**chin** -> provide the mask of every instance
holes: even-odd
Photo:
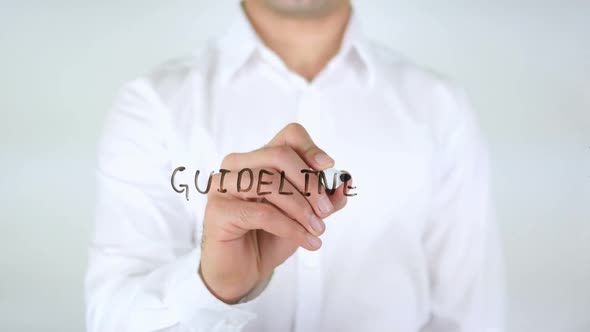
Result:
[[[327,14],[331,8],[335,8],[340,3],[344,3],[347,1],[337,0],[264,0],[269,7],[282,14],[297,16],[315,16]]]

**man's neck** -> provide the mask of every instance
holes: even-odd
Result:
[[[286,17],[278,14],[261,5],[259,1],[246,1],[243,5],[249,20],[262,41],[282,59],[288,68],[310,81],[314,79],[317,75],[339,51],[347,24],[351,15],[351,5],[342,6],[325,16],[310,18]]]

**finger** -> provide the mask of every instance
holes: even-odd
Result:
[[[291,123],[281,130],[266,146],[288,146],[292,148],[306,163],[310,167],[316,170],[323,170],[334,166],[334,160],[314,143],[307,131],[303,126],[297,123]]]
[[[286,179],[295,186],[296,190],[300,192],[309,202],[317,215],[324,218],[334,212],[334,207],[326,192],[320,185],[318,171],[310,170],[308,166],[293,149],[287,146],[274,146],[272,147],[267,147],[246,153],[236,153],[228,155],[222,163],[222,167],[229,169],[260,168],[271,168],[283,171]]]
[[[263,230],[278,237],[292,241],[298,245],[309,250],[318,250],[321,246],[321,240],[309,232],[296,221],[287,216],[274,206],[270,204],[231,199],[218,198],[209,201],[207,207],[207,219],[215,223],[219,227],[212,228],[208,227],[210,233],[207,235],[219,240],[228,241],[236,239],[242,236],[247,232],[253,230]]]
[[[352,178],[342,184],[335,190],[334,194],[330,196],[330,198],[335,208],[335,211],[339,211],[346,206],[348,200],[348,196],[344,194],[351,194],[351,189],[355,189]]]
[[[320,236],[325,230],[325,224],[322,219],[317,216],[308,200],[303,196],[291,182],[284,178],[281,180],[280,172],[272,168],[258,169],[253,169],[245,168],[238,171],[231,171],[225,175],[223,190],[213,189],[210,191],[211,195],[216,196],[225,195],[243,200],[255,200],[263,199],[271,203],[280,209],[289,217],[296,220],[311,233]],[[216,182],[219,181],[220,175],[216,173],[212,181]],[[289,196],[285,193],[291,193]]]

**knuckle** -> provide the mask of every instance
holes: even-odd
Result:
[[[231,165],[235,163],[238,157],[238,153],[230,153],[223,158],[222,162],[222,166],[226,166]]]
[[[298,133],[302,131],[305,131],[304,127],[300,124],[295,122],[288,124],[285,129],[290,132],[294,133]]]
[[[291,148],[285,145],[281,145],[274,148],[273,149],[273,158],[276,160],[283,161],[288,159],[291,153]]]

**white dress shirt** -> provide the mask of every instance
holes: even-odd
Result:
[[[460,90],[442,78],[416,66],[363,36],[353,15],[339,53],[311,84],[287,68],[280,58],[261,43],[245,16],[240,16],[225,35],[189,57],[162,65],[150,74],[124,85],[108,119],[99,149],[96,223],[86,281],[88,331],[398,331],[402,332],[501,331],[503,302],[502,268],[498,238],[491,208],[487,151],[473,114]],[[347,207],[327,219],[322,248],[314,253],[301,248],[274,272],[268,283],[257,288],[239,304],[229,305],[212,296],[197,273],[200,257],[200,244],[206,195],[199,194],[192,183],[196,169],[205,174],[219,169],[222,157],[231,152],[245,152],[260,148],[290,121],[302,124],[317,144],[335,159],[337,168],[347,170],[353,175],[357,196],[349,198]],[[178,166],[186,166],[186,171],[178,173],[175,182],[189,184],[189,201],[171,188],[171,173]]]

